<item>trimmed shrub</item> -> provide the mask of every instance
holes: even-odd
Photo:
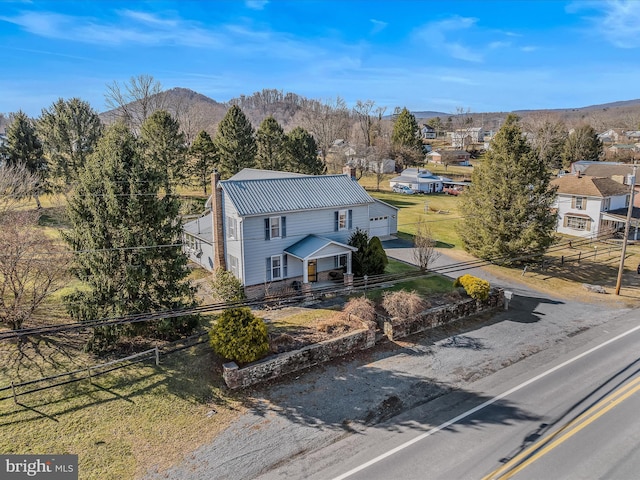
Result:
[[[485,300],[489,297],[490,289],[490,282],[468,274],[458,277],[454,282],[453,286],[457,288],[461,286],[470,297],[479,300]]]
[[[375,322],[376,318],[374,302],[364,297],[356,297],[349,300],[345,305],[343,309],[343,314],[346,316],[353,315],[366,322]]]
[[[209,332],[210,344],[216,353],[223,358],[235,361],[240,364],[250,363],[264,357],[269,351],[269,344],[266,324],[263,319],[256,317],[248,307],[228,309],[218,316],[214,325]]]
[[[347,333],[352,329],[353,325],[349,321],[347,316],[345,316],[343,312],[341,312],[327,319],[325,319],[317,323],[317,330],[324,333],[331,334],[336,334]]]
[[[213,300],[217,302],[231,302],[243,300],[245,297],[244,291],[240,280],[235,277],[233,273],[222,268],[216,268],[213,274],[213,278],[211,282]]]
[[[392,318],[396,318],[407,319],[412,318],[418,315],[428,308],[429,308],[430,304],[418,294],[414,291],[409,292],[402,290],[395,292],[386,292],[383,297],[382,306]]]

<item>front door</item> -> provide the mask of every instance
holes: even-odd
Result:
[[[308,261],[308,280],[310,283],[315,282],[317,282],[317,261],[315,260],[312,260]]]

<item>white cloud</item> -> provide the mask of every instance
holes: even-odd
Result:
[[[495,42],[491,42],[488,46],[489,49],[493,49],[506,48],[511,46],[511,42],[497,41],[493,41]]]
[[[269,2],[268,0],[246,0],[245,5],[249,8],[255,10],[263,10],[265,7]]]
[[[386,22],[374,19],[370,19],[370,21],[373,25],[373,27],[371,33],[373,34],[377,33],[381,31],[385,28],[387,27],[388,23]]]
[[[519,49],[523,52],[532,52],[538,50],[538,47],[530,45],[526,46],[524,46]]]
[[[20,26],[29,33],[47,38],[60,39],[85,43],[116,46],[129,44],[154,45],[170,44],[197,47],[219,46],[223,39],[217,34],[203,29],[192,22],[188,22],[178,18],[170,19],[163,19],[146,13],[126,10],[117,12],[124,21],[112,22],[102,22],[92,17],[80,17],[47,12],[25,12],[12,17],[0,17],[0,20]]]
[[[452,35],[467,30],[476,25],[477,18],[455,16],[453,17],[427,24],[417,31],[417,37],[422,41],[426,42],[432,47],[443,51],[450,55],[451,57],[471,62],[482,62],[483,57],[480,51],[474,47],[470,47],[459,41],[450,40]]]
[[[596,15],[588,15],[583,18],[590,24],[590,29],[596,32],[607,41],[617,47],[627,49],[640,48],[640,3],[636,0],[610,0],[606,1],[589,1],[585,2],[575,1],[566,6],[566,12],[573,14],[577,14],[581,12],[594,12]]]

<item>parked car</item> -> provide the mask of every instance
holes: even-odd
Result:
[[[397,193],[406,194],[414,194],[415,190],[405,185],[395,185],[393,188],[393,192]]]

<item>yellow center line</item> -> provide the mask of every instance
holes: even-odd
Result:
[[[640,376],[631,382],[607,396],[579,416],[569,422],[557,431],[547,437],[532,445],[499,468],[495,470],[483,478],[483,480],[498,479],[496,478],[507,479],[556,447],[603,415],[633,394],[640,390]]]

